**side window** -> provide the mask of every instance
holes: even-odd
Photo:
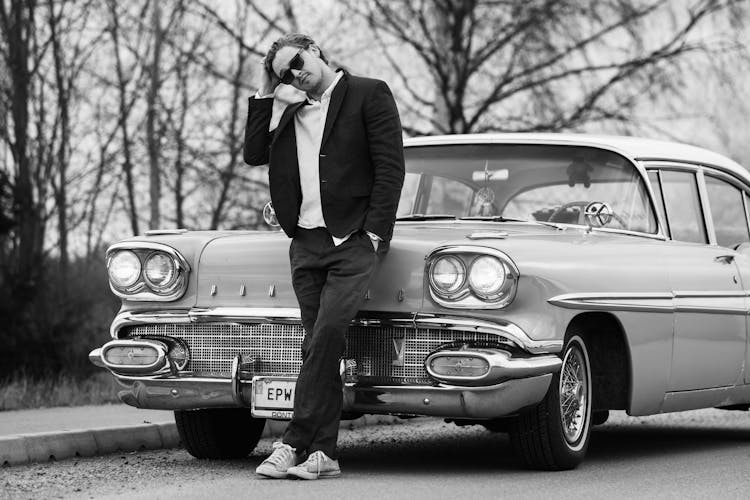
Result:
[[[663,170],[661,174],[662,180],[662,193],[672,238],[681,241],[707,243],[707,238],[703,215],[700,203],[696,177],[694,173],[681,171]]]
[[[705,181],[716,238],[718,244],[726,247],[730,247],[742,242],[750,241],[750,236],[743,201],[743,194],[740,189],[729,183],[716,177],[705,175]]]
[[[663,195],[659,173],[658,171],[650,170],[648,173],[649,180],[653,191],[655,195],[655,200],[656,208],[662,221],[667,222],[667,228],[664,230],[669,234],[668,224],[666,215]]]

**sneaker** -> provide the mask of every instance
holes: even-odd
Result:
[[[287,472],[289,476],[294,476],[303,479],[313,480],[314,479],[336,477],[340,476],[341,472],[338,461],[330,458],[321,451],[316,451],[309,455],[306,461],[298,465],[289,468]]]
[[[297,463],[297,457],[294,448],[287,444],[280,442],[274,442],[272,446],[274,450],[271,455],[258,466],[255,471],[257,474],[273,478],[283,478],[287,477],[288,469]]]

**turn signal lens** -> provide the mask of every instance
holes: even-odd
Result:
[[[435,261],[431,268],[430,279],[437,292],[444,294],[449,294],[455,292],[460,289],[465,280],[465,268],[463,262],[458,258],[454,256],[444,256]]]
[[[487,298],[497,294],[502,288],[505,281],[506,270],[502,262],[497,258],[490,256],[484,256],[476,258],[471,265],[469,275],[469,285],[474,293],[483,298]]]
[[[135,284],[139,279],[141,271],[141,264],[139,259],[135,253],[131,251],[119,251],[113,255],[108,264],[108,272],[111,282],[116,286],[122,288],[126,288]]]
[[[453,356],[447,355],[445,356],[436,356],[430,362],[430,369],[436,375],[450,377],[479,377],[489,373],[489,364],[484,358],[473,356]]]
[[[165,288],[172,284],[176,271],[174,261],[166,254],[162,252],[154,252],[145,260],[145,277],[149,285],[157,290]]]
[[[157,349],[153,347],[143,346],[115,346],[106,350],[104,354],[104,358],[106,362],[112,365],[148,366],[156,363],[159,357]]]

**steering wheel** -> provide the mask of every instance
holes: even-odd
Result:
[[[547,221],[550,222],[569,223],[583,225],[588,225],[586,220],[585,209],[591,202],[589,201],[575,201],[566,203],[552,212]],[[576,222],[572,222],[564,220],[555,220],[562,218],[561,216],[566,213],[567,210],[573,208],[578,208],[578,219]],[[619,215],[611,211],[611,217],[620,224],[622,228],[626,228],[627,226],[623,218]]]

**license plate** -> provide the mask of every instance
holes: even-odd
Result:
[[[253,389],[251,407],[251,412],[254,417],[257,417],[288,420],[292,418],[293,412],[294,393],[296,382],[296,378],[273,377],[255,377],[252,379]]]

